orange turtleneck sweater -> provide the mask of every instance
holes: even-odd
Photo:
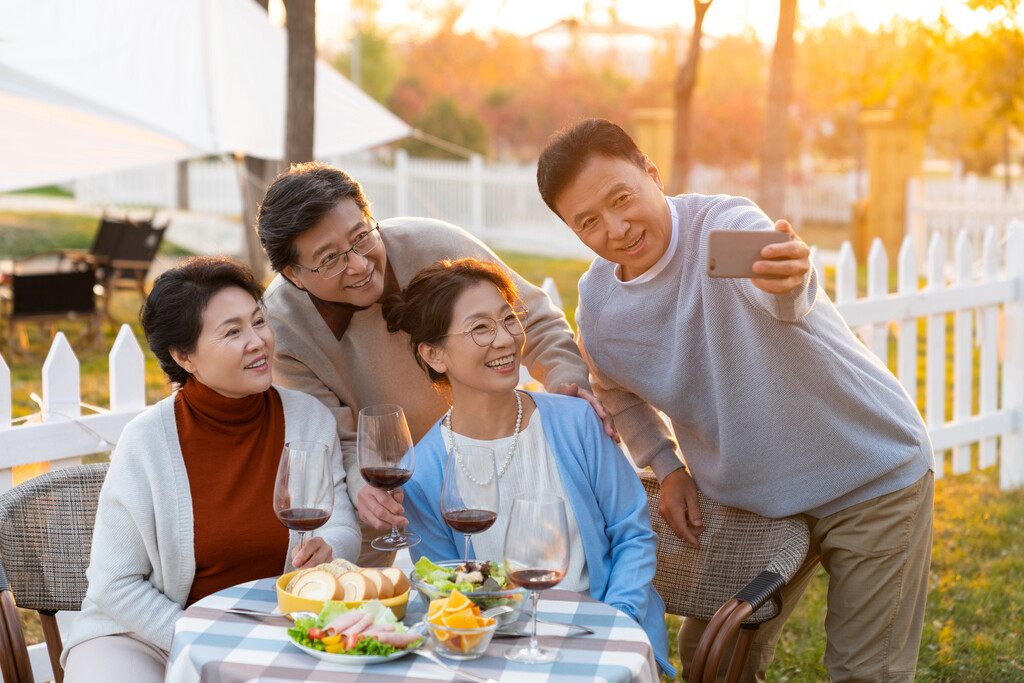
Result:
[[[207,595],[239,583],[280,574],[284,565],[289,541],[288,532],[273,512],[273,491],[285,435],[284,413],[280,397],[275,389],[238,399],[223,396],[190,377],[176,396],[174,408],[180,446],[188,476],[193,505],[196,570],[187,605]]]

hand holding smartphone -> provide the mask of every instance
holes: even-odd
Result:
[[[708,276],[715,278],[735,278],[780,279],[786,276],[753,273],[752,267],[755,262],[765,260],[761,255],[761,249],[770,244],[790,241],[791,237],[790,233],[776,230],[748,230],[714,229],[708,232],[706,255],[706,268]]]

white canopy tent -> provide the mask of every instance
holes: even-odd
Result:
[[[265,12],[252,0],[4,0],[0,0],[0,191],[39,186],[82,176],[204,155],[234,153],[270,159],[284,158],[288,41],[284,29],[270,24]],[[325,63],[316,62],[314,157],[344,154],[399,139],[411,133],[409,127]]]

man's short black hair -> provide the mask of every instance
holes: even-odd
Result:
[[[630,136],[619,126],[605,119],[586,119],[554,134],[549,140],[538,161],[537,180],[540,193],[547,206],[558,215],[554,200],[579,174],[586,163],[592,155],[598,154],[614,158],[622,158],[646,170],[644,156]]]

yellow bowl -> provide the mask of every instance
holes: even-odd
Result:
[[[285,588],[298,571],[294,571],[282,575],[277,581],[275,585],[279,610],[284,613],[296,611],[309,611],[319,614],[325,603],[322,601],[305,598],[286,592]],[[408,589],[403,593],[395,597],[379,600],[382,604],[390,608],[396,618],[400,620],[404,617],[409,597],[410,590]],[[353,608],[363,605],[367,601],[356,601],[343,603],[348,607]]]

